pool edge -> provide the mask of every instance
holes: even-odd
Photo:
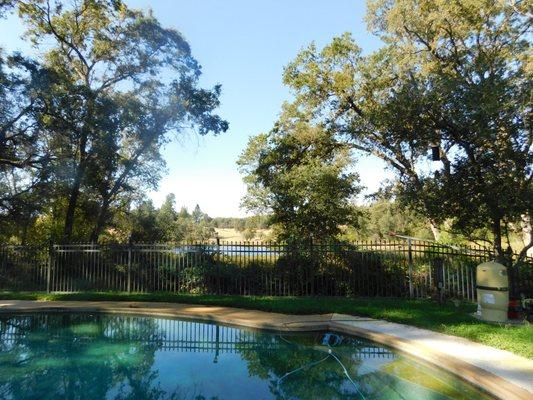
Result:
[[[218,323],[255,329],[298,332],[328,330],[362,337],[393,348],[401,352],[429,363],[453,374],[499,399],[533,400],[532,392],[492,372],[428,346],[421,346],[415,341],[355,325],[359,322],[367,324],[392,324],[384,321],[336,314],[310,315],[292,315],[217,306],[210,306],[168,303],[63,301],[56,302],[0,300],[0,314],[21,314],[51,312],[90,312],[97,313],[139,315],[168,318],[176,318]],[[402,325],[412,331],[430,332],[421,329]],[[474,346],[481,346],[476,343],[470,342]],[[465,339],[450,337],[455,339],[465,341]],[[533,365],[533,361],[525,360]],[[393,324],[401,327],[401,324]]]

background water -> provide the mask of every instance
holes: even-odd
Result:
[[[253,331],[206,323],[130,316],[113,316],[65,313],[59,314],[0,317],[0,399],[125,399],[176,399],[254,399],[483,399],[488,397],[472,387],[446,373],[430,368],[366,340],[327,332],[307,334],[281,334]]]

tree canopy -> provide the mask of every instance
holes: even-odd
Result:
[[[193,56],[189,44],[178,30],[163,27],[151,13],[129,8],[120,0],[85,0],[81,1],[39,0],[20,0],[12,4],[26,28],[26,38],[42,56],[42,62],[26,62],[19,69],[34,65],[33,70],[23,73],[26,83],[12,74],[4,87],[12,96],[3,96],[1,108],[15,110],[0,119],[6,131],[12,158],[24,159],[25,174],[39,182],[44,182],[44,173],[30,172],[31,165],[41,159],[43,147],[47,150],[48,215],[53,214],[54,225],[47,228],[53,236],[64,240],[98,238],[116,210],[127,207],[146,190],[155,188],[164,170],[165,163],[159,151],[173,136],[192,130],[202,135],[212,132],[216,134],[227,130],[229,124],[213,112],[219,106],[220,86],[205,90],[197,85],[202,69]],[[34,97],[39,99],[39,109],[32,108],[32,118],[17,118],[18,112],[10,103],[35,105]],[[32,85],[41,68],[54,79],[49,85]],[[25,140],[27,150],[37,155],[14,154],[15,140]],[[25,136],[17,135],[16,130],[24,130]],[[4,133],[0,147],[6,141]]]
[[[368,27],[385,43],[378,51],[364,56],[349,33],[336,38],[321,50],[313,44],[301,51],[285,69],[284,82],[294,93],[294,100],[284,107],[283,117],[301,121],[329,135],[332,141],[341,143],[359,153],[370,154],[384,160],[397,176],[393,192],[396,198],[425,216],[434,227],[447,222],[451,230],[474,238],[479,229],[490,229],[492,246],[497,258],[506,259],[516,249],[504,248],[502,239],[525,220],[530,223],[533,207],[532,170],[531,96],[532,68],[528,37],[531,33],[531,22],[526,2],[472,0],[456,2],[425,0],[373,0],[368,3]],[[431,147],[439,148],[440,166],[435,174],[427,158]],[[531,241],[524,246],[518,259],[532,246]]]
[[[286,119],[282,117],[271,132],[259,135],[251,139],[238,162],[248,187],[248,194],[242,203],[246,208],[258,212],[271,213],[270,222],[280,228],[280,238],[290,240],[315,238],[319,240],[331,239],[339,234],[341,225],[349,224],[353,225],[357,223],[356,213],[352,201],[359,191],[357,175],[349,170],[351,159],[349,149],[319,127],[299,120]]]

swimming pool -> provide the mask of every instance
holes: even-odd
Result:
[[[212,400],[233,399],[476,399],[490,399],[487,395],[450,374],[420,363],[383,346],[363,339],[330,332],[310,333],[280,333],[251,330],[209,323],[136,316],[124,316],[82,313],[45,313],[0,317],[0,399],[12,400],[41,399],[170,399]]]

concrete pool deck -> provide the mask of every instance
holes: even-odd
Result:
[[[75,301],[56,301],[48,302],[13,300],[0,300],[0,314],[20,314],[36,312],[94,312],[114,314],[131,314],[207,321],[258,329],[266,329],[280,331],[313,331],[330,330],[367,338],[423,360],[455,374],[501,399],[526,399],[533,400],[533,361],[502,350],[469,341],[465,339],[405,325],[367,318],[338,314],[306,315],[291,315],[225,307],[152,302]]]

